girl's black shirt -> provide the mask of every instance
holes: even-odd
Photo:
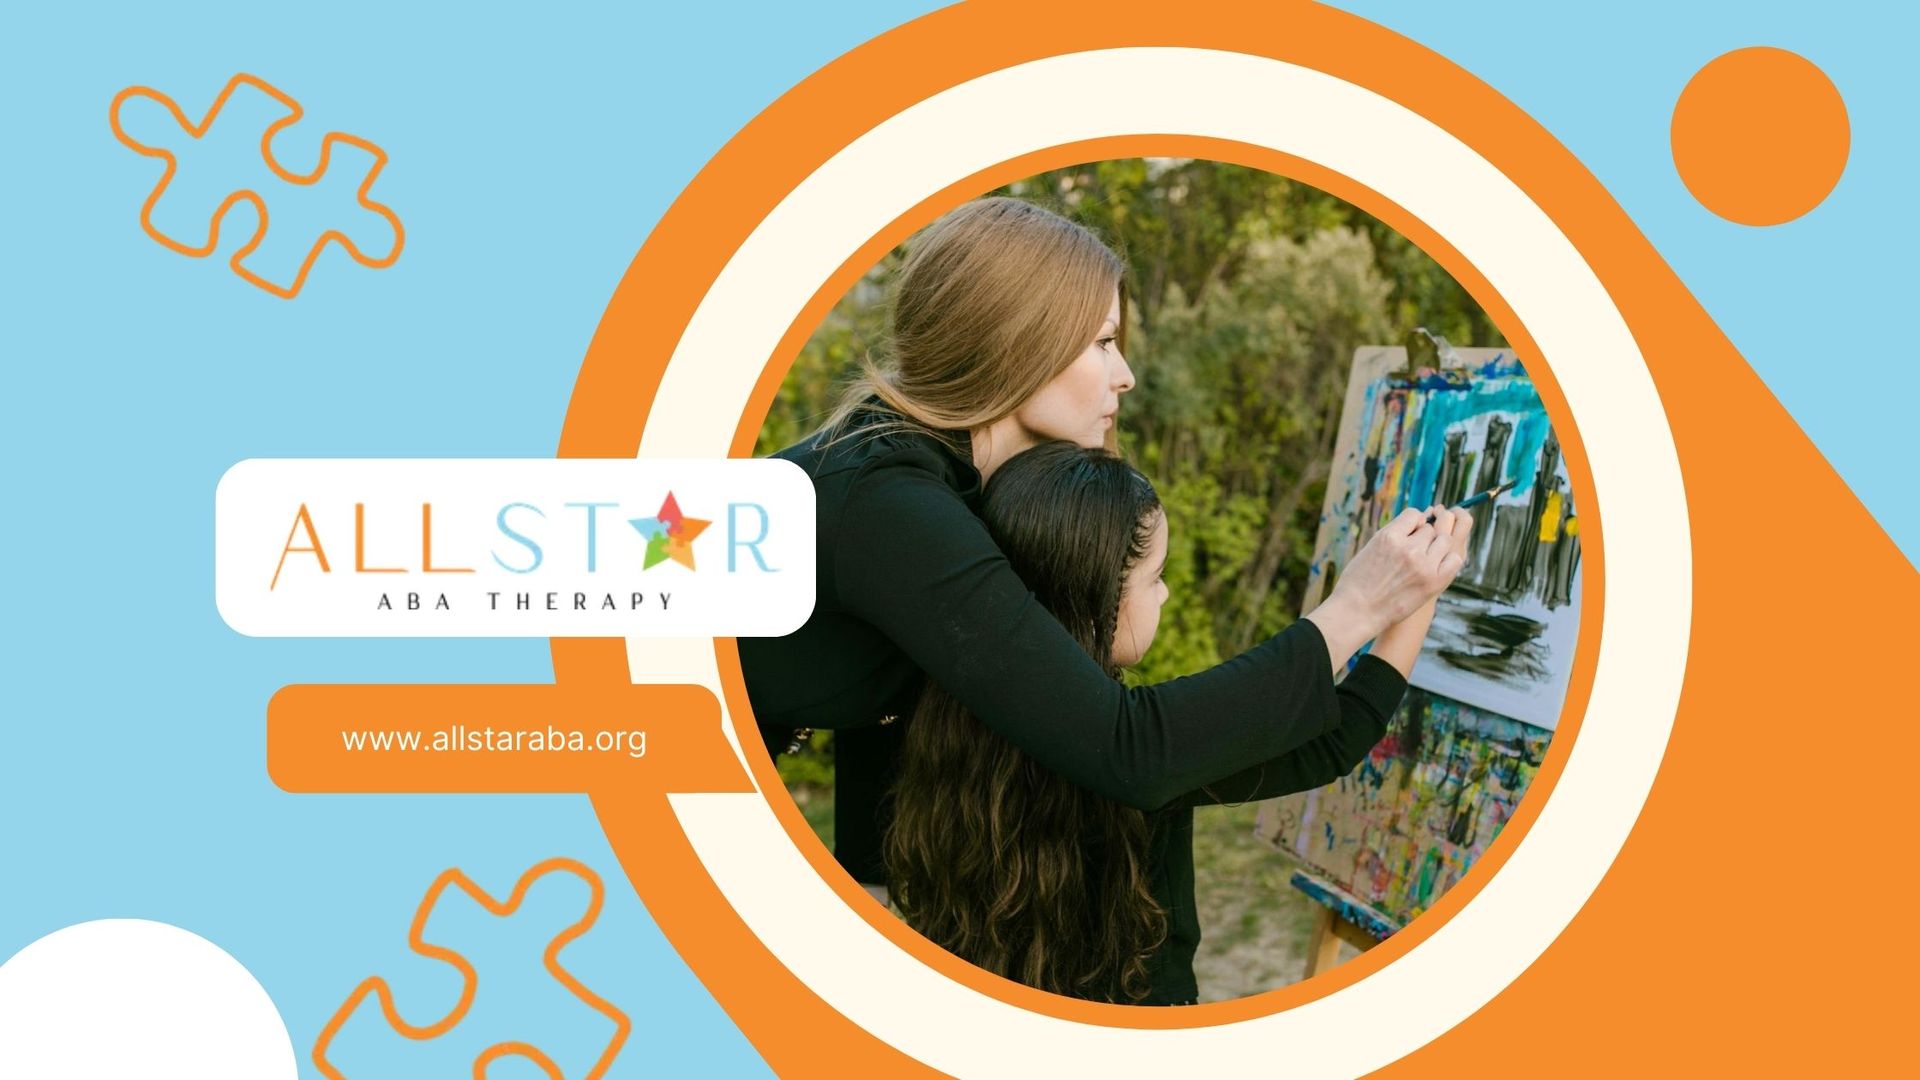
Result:
[[[799,630],[781,638],[742,638],[738,643],[749,700],[770,752],[778,754],[799,727],[836,730],[836,858],[858,881],[885,882],[879,855],[884,800],[903,718],[910,716],[926,678],[934,678],[981,721],[1060,776],[1119,803],[1156,810],[1256,762],[1270,761],[1340,726],[1343,713],[1325,640],[1307,619],[1208,670],[1155,685],[1129,688],[1110,677],[1045,609],[1012,569],[978,514],[982,486],[963,432],[890,431],[874,434],[878,410],[863,410],[847,435],[829,446],[819,434],[775,454],[804,468],[817,490],[816,610]],[[1366,683],[1382,714],[1391,714],[1400,690]]]

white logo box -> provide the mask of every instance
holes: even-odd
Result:
[[[779,636],[795,631],[810,616],[815,600],[815,494],[809,477],[794,464],[776,459],[247,459],[229,468],[215,490],[216,605],[227,625],[250,636],[407,637],[656,637]],[[693,569],[671,558],[646,568],[647,537],[629,521],[657,518],[670,492],[684,517],[709,522],[690,542]]]

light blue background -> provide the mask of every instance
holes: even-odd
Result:
[[[225,467],[248,456],[550,456],[586,343],[619,276],[673,196],[730,135],[780,93],[843,51],[927,9],[922,4],[714,5],[667,10],[417,15],[364,5],[262,20],[257,5],[184,12],[37,7],[11,15],[0,43],[10,162],[0,181],[10,221],[0,287],[7,523],[0,531],[0,565],[10,567],[4,652],[9,696],[0,728],[0,958],[62,925],[111,915],[163,919],[211,938],[255,972],[285,1015],[302,1064],[320,1026],[361,977],[387,975],[412,1019],[439,1016],[458,989],[447,969],[405,951],[405,926],[434,875],[457,865],[498,896],[540,858],[570,854],[601,871],[610,887],[600,924],[564,954],[568,967],[636,1020],[613,1075],[763,1076],[760,1060],[661,937],[623,877],[582,797],[298,797],[279,792],[264,775],[263,714],[270,693],[288,682],[548,682],[546,642],[254,640],[228,631],[212,607],[212,489]],[[1915,230],[1901,198],[1913,168],[1914,67],[1905,55],[1920,18],[1896,7],[1616,4],[1590,14],[1515,4],[1447,5],[1347,4],[1439,50],[1506,93],[1556,134],[1605,182],[1903,547],[1920,552],[1920,521],[1900,457],[1920,377],[1899,350]],[[375,189],[405,220],[409,244],[397,267],[376,274],[329,250],[299,300],[279,301],[231,276],[223,262],[250,230],[236,217],[216,259],[185,260],[144,237],[136,213],[159,168],[118,145],[107,128],[107,102],[137,82],[171,92],[197,120],[231,73],[263,75],[308,105],[308,119],[278,144],[294,168],[310,168],[318,131],[345,129],[380,142],[394,159]],[[1672,102],[1691,73],[1719,52],[1751,43],[1795,48],[1825,68],[1846,96],[1854,124],[1854,156],[1835,195],[1800,222],[1763,231],[1727,224],[1696,205],[1673,173],[1665,135]],[[592,1048],[606,1032],[598,1017],[543,1011],[539,978],[492,1006],[535,1015],[555,1042]],[[487,938],[472,912],[446,915],[447,940],[523,963],[545,936]],[[479,1044],[452,1038],[354,1059],[458,1071]],[[317,226],[275,203],[275,228]],[[496,1075],[535,1075],[507,1062]]]
[[[1913,179],[1920,171],[1915,115],[1920,105],[1920,72],[1911,55],[1920,13],[1912,4],[1782,2],[1718,3],[1628,2],[1577,6],[1486,0],[1465,5],[1348,0],[1334,5],[1379,22],[1441,53],[1513,100],[1571,149],[1615,197],[1912,562],[1920,559],[1920,488],[1909,471],[1920,408],[1920,368],[1908,343],[1920,225],[1916,225]],[[1759,45],[1790,49],[1816,64],[1831,78],[1847,104],[1852,142],[1848,166],[1834,191],[1812,212],[1784,225],[1756,229],[1719,219],[1694,200],[1673,169],[1669,137],[1672,107],[1691,76],[1724,51]],[[1794,518],[1794,491],[1755,513],[1777,514],[1789,530],[1812,524]],[[1790,531],[1785,543],[1814,545]]]

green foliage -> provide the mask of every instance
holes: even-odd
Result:
[[[812,829],[824,845],[831,849],[834,842],[833,802],[834,760],[832,731],[814,731],[810,740],[796,753],[776,752],[774,760],[778,774]]]
[[[1360,345],[1402,342],[1422,325],[1459,346],[1505,344],[1483,311],[1435,261],[1385,224],[1325,192],[1270,173],[1200,160],[1133,159],[1092,163],[1031,177],[1000,190],[1044,203],[1090,226],[1123,254],[1129,266],[1126,354],[1139,380],[1121,408],[1121,447],[1155,483],[1168,510],[1171,537],[1167,577],[1171,593],[1154,647],[1129,677],[1149,683],[1196,671],[1237,653],[1297,618],[1352,357]],[[899,254],[895,251],[838,304],[796,359],[758,440],[760,454],[792,444],[817,425],[862,357],[885,350],[885,287]],[[813,765],[782,760],[782,774],[811,785],[831,763],[816,754]]]
[[[777,753],[775,757],[776,768],[784,784],[790,789],[807,786],[818,787],[830,787],[833,781],[833,764],[832,731],[815,731],[809,742],[797,753]]]
[[[805,345],[787,375],[756,440],[755,456],[765,456],[796,443],[818,427],[832,410],[846,381],[860,373],[862,361],[878,361],[884,348],[886,327],[885,283],[900,259],[897,251],[869,271],[832,310]]]

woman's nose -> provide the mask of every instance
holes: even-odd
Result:
[[[1135,377],[1124,356],[1116,352],[1117,368],[1114,372],[1113,385],[1117,393],[1123,393],[1132,389],[1135,384]]]

